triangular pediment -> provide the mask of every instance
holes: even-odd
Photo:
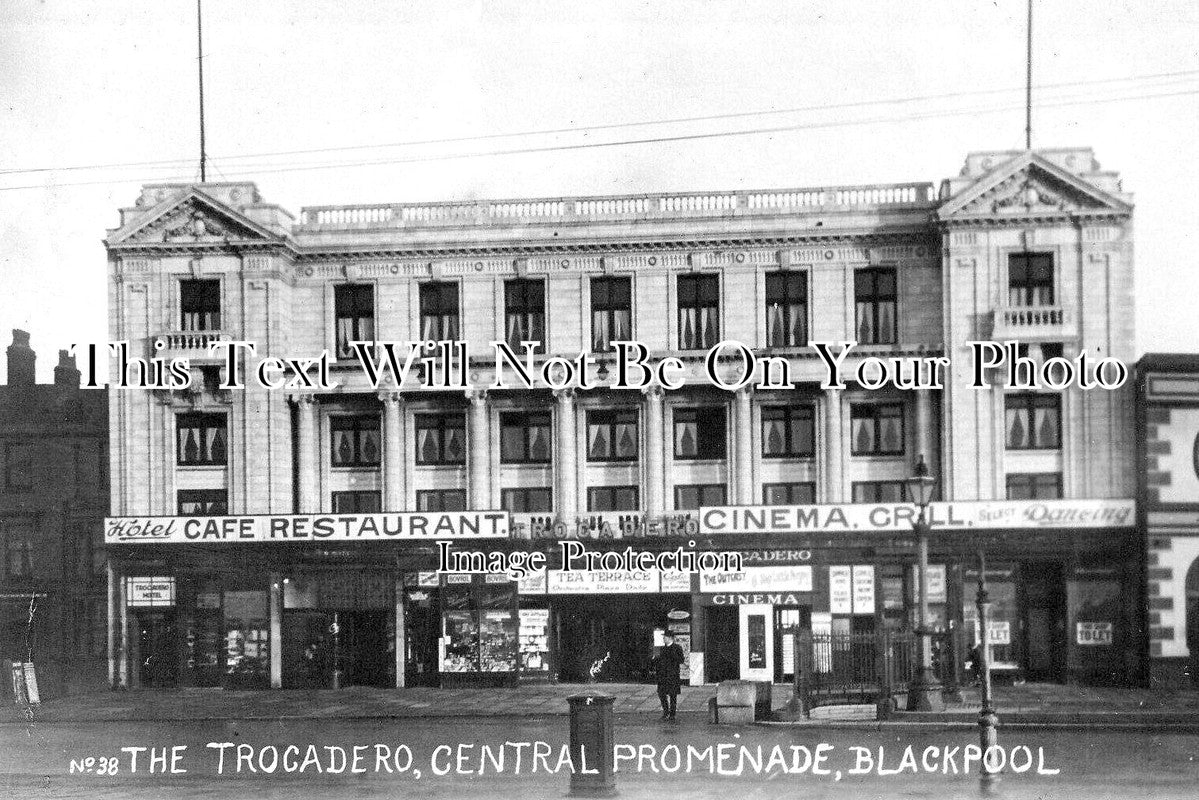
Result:
[[[992,217],[998,218],[1066,214],[1127,214],[1132,210],[1129,204],[1033,153],[1025,153],[1001,165],[952,197],[939,208],[938,215],[941,219]]]
[[[182,244],[268,242],[282,241],[280,236],[195,187],[181,194],[164,200],[112,233],[108,240],[108,245],[135,244]]]

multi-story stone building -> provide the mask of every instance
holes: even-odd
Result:
[[[388,685],[492,679],[643,679],[658,630],[681,632],[692,681],[785,677],[792,668],[784,630],[868,631],[911,626],[915,550],[901,486],[921,457],[930,465],[950,506],[935,506],[929,590],[937,626],[970,631],[977,550],[985,549],[995,610],[995,660],[1030,679],[1127,680],[1139,667],[1140,638],[1132,497],[1131,390],[1012,391],[993,368],[974,387],[968,340],[1020,340],[1020,355],[1130,359],[1133,354],[1131,200],[1086,149],[972,153],[960,174],[936,188],[926,184],[305,208],[298,219],[262,200],[254,184],[149,185],[108,236],[112,336],[143,357],[190,356],[195,389],[111,392],[113,516],[176,517],[157,543],[134,542],[113,521],[112,672],[116,684],[327,685],[334,663],[345,681]],[[574,582],[551,570],[542,581],[437,573],[432,546],[404,536],[237,541],[236,533],[188,540],[199,515],[339,515],[493,509],[510,513],[503,550],[551,550],[557,538],[584,535],[599,549],[696,547],[740,551],[750,565],[735,578],[616,573]],[[374,388],[351,351],[353,341],[466,340],[470,391],[424,389],[415,375]],[[220,340],[253,340],[259,356],[308,357],[328,350],[335,388],[221,390],[222,362],[207,347]],[[808,341],[858,342],[846,360],[848,374],[868,357],[949,357],[944,389],[823,388],[826,369]],[[492,341],[538,341],[535,362],[592,351],[585,390],[555,390],[537,375],[532,388],[493,388]],[[793,388],[724,391],[704,374],[705,352],[724,339],[787,362]],[[614,340],[644,342],[651,360],[678,357],[680,388],[614,389]],[[821,506],[814,521],[726,534],[720,509],[758,505]]]
[[[0,653],[6,672],[12,662],[33,662],[42,697],[103,686],[106,651],[105,565],[102,548],[102,524],[108,508],[107,403],[104,390],[82,390],[74,358],[60,351],[52,385],[35,383],[35,355],[27,332],[14,329],[12,342],[7,348],[7,384],[0,387],[0,546],[4,550],[0,579]],[[10,692],[13,684],[6,678],[4,684]]]
[[[1137,364],[1137,423],[1139,463],[1138,480],[1139,529],[1143,532],[1146,557],[1148,652],[1150,686],[1174,688],[1195,687],[1199,670],[1199,553],[1199,355],[1152,353],[1144,355]]]

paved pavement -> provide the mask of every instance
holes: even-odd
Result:
[[[567,714],[567,696],[595,689],[615,696],[614,712],[656,717],[660,712],[655,686],[628,684],[541,684],[514,688],[480,689],[409,688],[400,690],[353,687],[341,690],[277,690],[251,691],[206,689],[103,691],[49,700],[33,711],[34,719],[45,722],[68,721],[314,719],[449,717],[539,717]],[[1130,724],[1199,726],[1199,691],[1097,688],[1038,684],[996,687],[995,702],[1004,724]],[[974,723],[980,704],[977,689],[965,689],[960,704],[949,704],[943,714],[893,713],[892,721],[913,722]],[[706,716],[708,699],[715,694],[715,686],[683,687],[678,703],[680,714]],[[25,709],[9,705],[0,709],[0,722],[25,721]],[[776,685],[773,695],[775,709],[781,709],[790,698],[790,687]]]

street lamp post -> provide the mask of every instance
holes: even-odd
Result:
[[[985,757],[989,750],[997,745],[997,731],[999,719],[992,706],[989,640],[989,618],[990,602],[986,584],[986,566],[984,553],[979,550],[979,577],[976,601],[979,630],[979,646],[978,667],[981,689],[981,705],[978,722],[980,737],[980,746]],[[989,795],[999,777],[988,768],[988,760],[984,757],[982,761],[982,771],[979,783],[985,797]]]
[[[918,507],[919,513],[913,525],[917,541],[917,561],[918,615],[916,633],[918,647],[919,669],[908,691],[908,711],[944,711],[942,688],[933,669],[927,576],[928,568],[928,544],[930,525],[927,514],[936,487],[936,479],[930,475],[922,454],[916,466],[914,475],[905,482],[909,501]]]

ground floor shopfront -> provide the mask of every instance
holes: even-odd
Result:
[[[114,686],[149,687],[203,686],[296,688],[513,685],[524,682],[652,682],[652,661],[669,630],[687,653],[682,679],[696,685],[734,678],[789,681],[795,672],[794,636],[912,631],[916,621],[916,550],[910,530],[856,530],[849,533],[786,531],[697,534],[694,549],[738,553],[744,566],[740,572],[691,574],[632,570],[563,575],[554,540],[491,540],[488,549],[546,551],[550,571],[518,580],[501,575],[438,572],[435,548],[426,543],[351,543],[336,548],[274,543],[115,546],[110,571],[110,675]],[[1141,570],[1132,527],[933,527],[928,584],[932,629],[940,633],[938,658],[950,659],[961,675],[978,635],[975,613],[979,552],[985,553],[991,612],[992,663],[1003,673],[1029,680],[1113,684],[1135,684],[1143,658]],[[680,538],[594,538],[586,547],[597,550],[674,550]]]

